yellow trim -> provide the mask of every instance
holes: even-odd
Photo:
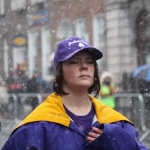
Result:
[[[70,122],[70,118],[69,117],[66,113],[62,103],[61,98],[60,96],[56,96],[55,94],[51,94],[51,95],[47,97],[43,103],[41,104],[32,112],[18,125],[18,127],[24,124],[37,121],[46,121],[53,122],[61,124],[65,126],[69,126]]]
[[[70,119],[68,115],[66,113],[60,96],[58,96],[53,93],[54,94],[49,95],[43,103],[41,104],[32,112],[17,126],[17,128],[22,125],[32,122],[41,121],[45,121],[57,123],[63,125],[67,127],[69,127],[70,123]],[[118,121],[123,120],[130,122],[128,119],[119,113],[107,106],[104,106],[100,101],[95,98],[91,96],[89,96],[92,101],[95,108],[96,114],[97,119],[100,124],[105,123],[110,123]]]
[[[92,100],[92,101],[95,108],[96,114],[97,119],[100,124],[106,123],[110,123],[120,121],[122,120],[127,121],[131,123],[133,123],[124,116],[118,112],[111,108],[102,104],[98,99],[94,98],[91,96],[89,97],[94,100]]]

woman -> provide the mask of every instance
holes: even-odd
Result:
[[[101,88],[100,90],[98,99],[102,102],[102,104],[106,105],[112,108],[115,108],[115,100],[114,96],[115,90],[115,85],[113,81],[113,75],[109,72],[106,72],[102,73],[100,80],[101,78]]]
[[[0,84],[0,94],[1,92],[0,99],[0,118],[2,118],[6,117],[10,118],[10,116],[8,112],[9,97],[7,89],[7,83],[5,81],[1,81]]]
[[[100,85],[96,60],[102,58],[103,54],[98,49],[91,47],[89,43],[77,37],[71,37],[57,44],[59,45],[55,53],[54,60],[56,71],[55,79],[53,85],[54,93],[47,97],[45,101],[41,104],[24,120],[20,124],[11,135],[2,150],[35,150],[103,150],[101,149],[110,150],[148,150],[143,144],[138,141],[138,134],[132,123],[126,118],[109,107],[102,105],[100,101],[88,94],[94,92],[97,96],[100,90],[99,85]]]

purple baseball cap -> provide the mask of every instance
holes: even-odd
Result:
[[[64,61],[70,58],[76,54],[77,53],[81,51],[86,50],[97,60],[103,57],[103,53],[98,49],[93,47],[86,41],[85,41],[82,39],[78,37],[74,36],[71,37],[64,40],[59,43],[54,55],[54,62],[56,69],[59,63]]]

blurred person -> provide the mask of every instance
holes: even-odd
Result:
[[[37,82],[38,74],[37,70],[36,72],[35,70],[34,73],[31,79],[28,80],[26,84],[26,92],[29,93],[40,93],[39,86]],[[31,105],[33,111],[38,105],[38,98],[37,97],[33,97],[31,96],[28,100],[27,98],[27,102],[30,106]]]
[[[17,96],[17,100],[18,110],[19,111],[21,104],[21,99],[20,96],[19,98],[17,94],[20,93],[24,92],[22,90],[22,84],[17,81],[19,80],[13,79],[7,84],[9,84],[8,87],[8,93],[16,94],[16,96]],[[9,97],[9,102],[13,105],[14,105],[14,101],[13,97]]]
[[[19,77],[20,73],[20,64],[17,64],[17,66],[14,72],[14,78],[17,79]]]
[[[0,118],[5,118],[10,116],[8,113],[8,109],[9,97],[8,93],[7,84],[5,81],[1,81],[0,86]]]
[[[13,79],[9,85],[9,93],[13,93],[17,94],[18,93],[22,93],[22,84],[17,81],[19,80]]]
[[[44,87],[43,92],[45,93],[49,93],[49,94],[53,93],[53,85],[54,77],[52,76],[49,80],[45,81],[44,80],[43,87]]]
[[[132,122],[122,115],[111,108],[102,104],[99,100],[95,98],[99,93],[100,83],[98,73],[98,67],[96,61],[104,56],[101,51],[93,47],[87,42],[75,36],[74,36],[60,42],[55,52],[54,61],[56,69],[56,73],[53,84],[54,93],[48,96],[45,101],[41,104],[22,121],[13,132],[3,147],[2,150],[41,150],[111,150],[148,150],[138,139],[138,133]],[[95,97],[89,95],[93,92],[95,92]]]
[[[115,108],[115,100],[114,96],[115,90],[115,85],[113,81],[111,73],[107,72],[105,72],[100,76],[102,76],[101,79],[101,88],[100,90],[98,99],[105,105],[106,105],[112,108]]]

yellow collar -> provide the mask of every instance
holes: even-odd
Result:
[[[69,127],[70,123],[70,119],[69,117],[66,113],[61,99],[61,96],[56,95],[53,93],[47,97],[43,103],[42,103],[32,112],[16,127],[18,127],[24,124],[32,122],[41,121],[45,121],[57,123],[65,126]],[[89,96],[92,101],[95,108],[96,114],[97,119],[100,124],[105,123],[110,123],[123,120],[130,122],[128,119],[119,113],[107,106],[102,105],[102,104],[100,101],[93,97],[89,95]]]

